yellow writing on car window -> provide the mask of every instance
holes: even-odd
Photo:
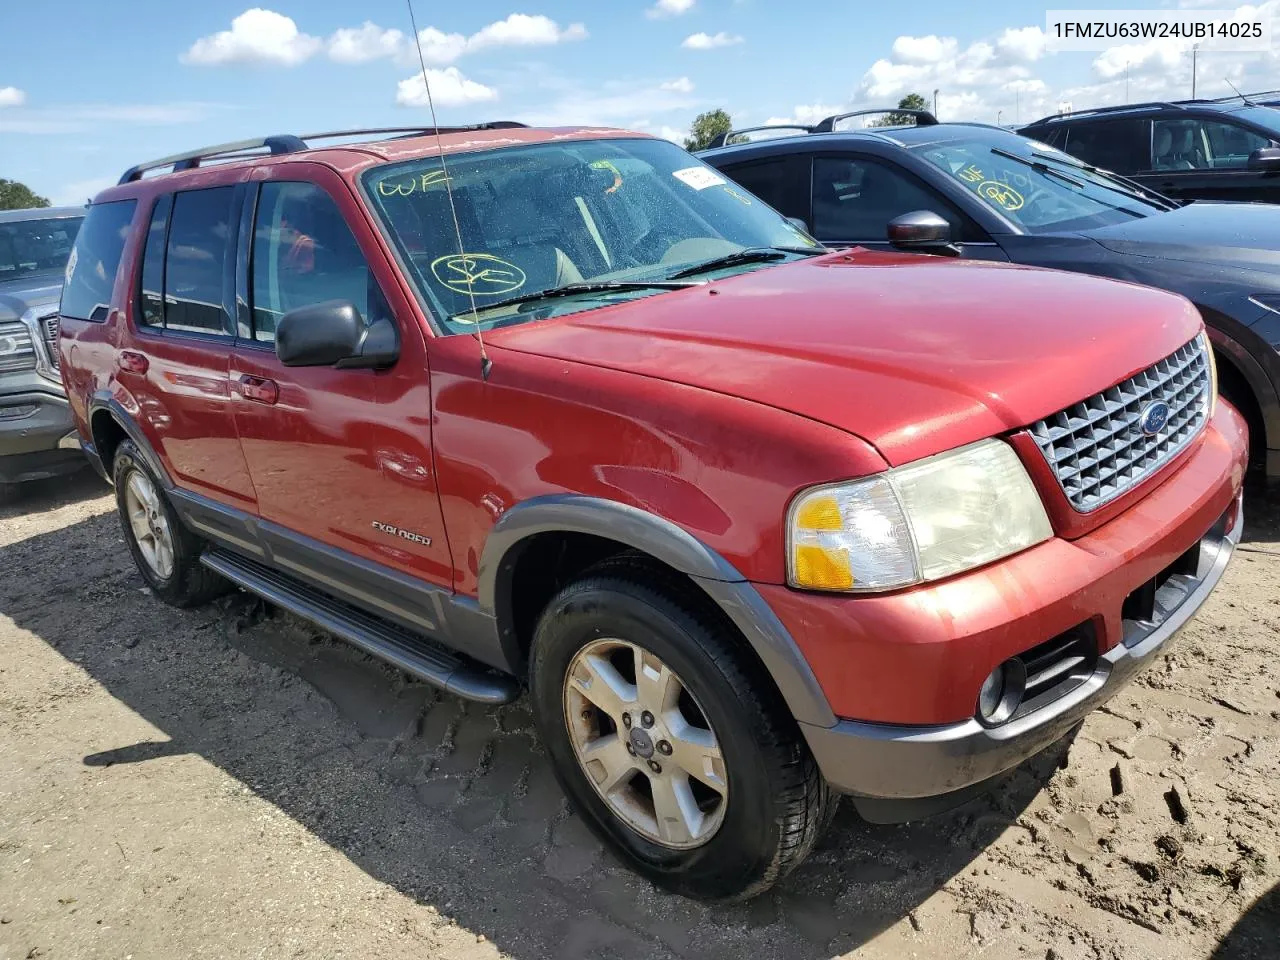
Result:
[[[745,205],[752,205],[752,200],[747,196],[731,188],[726,186],[724,191],[731,196],[737,199]]]
[[[423,173],[419,176],[397,181],[387,180],[381,181],[376,185],[380,196],[398,196],[407,197],[419,190],[424,191],[431,187],[440,185],[451,179],[445,175],[444,170],[434,170]]]
[[[526,275],[522,269],[514,264],[491,255],[478,253],[464,253],[442,256],[431,263],[431,270],[437,281],[451,291],[467,295],[490,296],[510,293],[522,287],[526,281]]]
[[[604,191],[607,194],[611,194],[617,191],[623,184],[623,177],[620,171],[614,164],[607,160],[598,160],[590,164],[591,169],[606,170],[614,174],[614,180],[612,185]]]
[[[977,188],[977,191],[983,198],[1007,211],[1016,211],[1024,206],[1024,197],[1016,190],[1007,184],[992,180],[983,181]]]
[[[976,183],[984,180],[985,175],[982,171],[972,164],[971,164],[959,171],[957,176],[966,181],[972,183]]]

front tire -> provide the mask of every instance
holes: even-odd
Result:
[[[818,838],[834,800],[783,701],[758,663],[694,591],[638,567],[613,562],[563,589],[542,613],[533,643],[529,677],[534,715],[561,785],[589,828],[630,867],[664,888],[698,899],[737,900],[761,894],[805,858]]]
[[[187,608],[204,603],[228,589],[228,583],[198,561],[204,543],[186,529],[164,494],[162,486],[144,461],[131,441],[125,440],[117,448],[113,464],[113,479],[124,537],[140,573],[156,597],[176,607]]]

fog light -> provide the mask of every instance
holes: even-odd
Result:
[[[1026,676],[1025,667],[1020,659],[1014,657],[997,666],[985,680],[980,690],[978,704],[978,719],[986,725],[993,726],[1007,721],[1016,711],[1021,703],[1025,688]]]

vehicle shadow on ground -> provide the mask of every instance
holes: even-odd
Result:
[[[1280,954],[1280,885],[1276,885],[1260,897],[1222,940],[1209,960],[1266,960]]]
[[[6,495],[11,499],[0,500],[0,522],[17,517],[38,513],[79,501],[101,496],[111,488],[86,464],[85,468],[68,475],[19,484],[12,493]]]
[[[277,614],[240,593],[193,611],[173,610],[148,597],[119,536],[117,517],[110,513],[0,549],[0,569],[26,569],[30,577],[0,581],[0,611],[81,667],[115,697],[165,734],[139,743],[102,744],[68,760],[99,768],[100,774],[178,754],[197,754],[275,806],[378,880],[427,905],[520,960],[545,957],[778,956],[819,959],[850,951],[904,919],[919,929],[914,909],[956,877],[1019,818],[1069,754],[1066,741],[1011,773],[993,792],[957,810],[911,826],[866,825],[844,804],[828,836],[806,863],[773,891],[745,905],[703,905],[660,892],[609,858],[568,808],[552,776],[524,702],[488,709],[441,694],[288,616]]]

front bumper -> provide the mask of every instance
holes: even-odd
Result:
[[[1199,609],[1222,575],[1240,537],[1247,434],[1238,413],[1222,403],[1193,453],[1160,485],[1115,518],[1075,541],[1054,539],[1001,562],[942,583],[879,596],[831,597],[760,585],[760,591],[809,661],[836,715],[844,718],[831,727],[800,725],[823,774],[835,789],[859,797],[908,803],[965,790],[1008,770],[1052,744],[1144,668]],[[1094,638],[1094,656],[1069,684],[1002,725],[986,726],[975,718],[979,686],[996,665],[1081,628]],[[1133,601],[1140,596],[1149,606],[1136,615]]]
[[[1221,578],[1239,540],[1244,522],[1239,496],[1201,541],[1200,564],[1194,575],[1173,575],[1155,594],[1156,618],[1151,621],[1127,621],[1123,642],[1100,655],[1092,675],[1085,682],[1043,708],[1001,726],[986,728],[974,718],[957,724],[923,727],[908,727],[843,720],[832,728],[805,727],[806,737],[817,762],[837,790],[887,799],[913,799],[949,794],[997,776],[1053,744],[1092,711],[1113,698],[1128,681],[1142,671],[1197,612]]]
[[[32,373],[29,383],[4,383],[5,392],[0,393],[0,482],[11,483],[41,479],[71,472],[78,469],[87,462],[79,447],[78,436],[69,405],[60,392],[54,393]]]

